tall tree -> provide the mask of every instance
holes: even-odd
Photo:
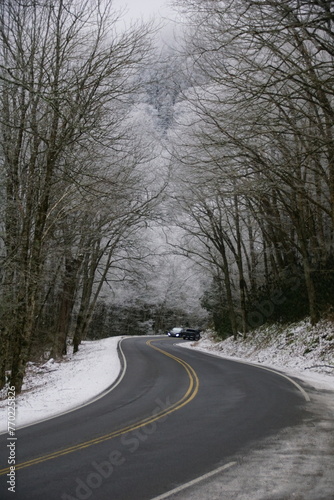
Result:
[[[149,28],[140,26],[122,32],[118,26],[118,14],[113,11],[111,3],[101,0],[80,2],[75,0],[33,1],[27,4],[16,1],[0,2],[0,71],[1,139],[2,161],[4,234],[2,258],[4,267],[1,289],[2,300],[5,305],[2,311],[2,338],[3,352],[9,356],[2,365],[3,369],[11,362],[11,382],[20,392],[30,345],[53,282],[59,289],[59,316],[54,323],[56,329],[66,330],[80,270],[84,264],[84,255],[94,247],[96,239],[87,236],[84,241],[69,232],[83,229],[84,205],[95,195],[103,206],[108,194],[99,187],[104,182],[115,185],[121,182],[127,182],[136,163],[128,136],[123,126],[131,93],[134,89],[135,73],[147,53]],[[51,282],[45,272],[53,266],[59,272]],[[115,156],[126,167],[114,170]],[[135,213],[138,208],[135,201],[132,206]],[[97,227],[99,240],[102,235]]]
[[[177,160],[181,170],[187,168],[194,171],[193,179],[187,177],[194,197],[198,196],[203,185],[210,185],[213,193],[216,185],[226,186],[229,178],[235,181],[230,189],[221,189],[223,199],[234,200],[235,207],[240,203],[249,211],[242,216],[237,209],[232,220],[229,204],[225,202],[224,217],[234,225],[227,230],[229,239],[236,233],[235,245],[243,250],[244,262],[258,261],[258,284],[271,288],[274,274],[278,280],[292,266],[301,264],[307,291],[311,321],[315,323],[323,306],[316,274],[326,269],[327,276],[334,274],[330,265],[333,252],[333,191],[332,186],[333,164],[332,160],[333,132],[333,7],[331,2],[276,1],[259,1],[240,0],[216,2],[200,2],[196,0],[183,0],[182,4],[187,22],[190,18],[193,27],[187,42],[187,58],[192,60],[200,79],[185,97],[193,114],[186,125],[192,127],[190,132],[185,128],[179,133]],[[263,239],[256,244],[261,262],[254,255],[254,241],[244,246],[245,237],[252,234],[252,227],[261,229]],[[254,271],[252,285],[242,280],[242,289],[254,288]],[[205,193],[207,203],[213,203],[207,189]],[[248,221],[244,229],[240,229],[240,220]],[[265,269],[266,284],[260,276]],[[207,238],[214,235],[212,228]],[[237,264],[238,255],[234,254]]]

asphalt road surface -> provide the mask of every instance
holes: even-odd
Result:
[[[182,349],[177,344],[185,341],[162,337],[151,338],[137,337],[121,341],[121,350],[124,356],[124,366],[119,379],[112,390],[93,403],[58,417],[17,430],[15,442],[6,434],[0,436],[0,498],[20,500],[148,500],[158,497],[215,469],[233,467],[233,456],[255,448],[257,443],[286,429],[297,428],[307,415],[308,396],[300,384],[276,372],[247,364],[226,360],[188,349]],[[7,465],[12,448],[15,450],[15,494],[9,490],[11,477]]]

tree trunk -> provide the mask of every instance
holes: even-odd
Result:
[[[62,290],[59,298],[60,305],[53,349],[52,352],[52,357],[60,357],[67,354],[67,340],[70,324],[72,311],[74,306],[75,298],[75,294],[77,286],[77,274],[81,263],[81,259],[74,259],[71,257],[65,257],[65,273]]]

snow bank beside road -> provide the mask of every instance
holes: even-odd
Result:
[[[322,322],[313,327],[306,321],[283,327],[276,325],[261,328],[249,335],[246,340],[235,341],[231,338],[219,342],[214,339],[212,332],[206,332],[199,342],[182,344],[182,347],[189,347],[234,360],[240,360],[275,369],[294,378],[298,378],[310,386],[306,389],[311,399],[307,404],[306,418],[297,426],[287,427],[263,440],[253,443],[250,450],[232,458],[237,461],[237,465],[212,478],[171,497],[176,500],[193,500],[207,498],[214,500],[225,498],[232,500],[261,500],[269,498],[314,500],[319,499],[328,500],[333,499],[334,484],[333,479],[334,393],[334,323]]]
[[[88,401],[104,391],[114,382],[120,372],[120,362],[117,351],[117,345],[121,337],[112,337],[103,340],[82,342],[78,353],[66,356],[61,362],[50,360],[43,365],[29,363],[22,393],[16,397],[16,428],[63,413]],[[3,399],[0,403],[0,432],[7,432],[7,401]]]
[[[282,327],[280,332],[278,324],[260,328],[245,339],[236,341],[231,337],[221,341],[215,340],[214,333],[209,331],[205,333],[200,341],[189,344],[181,344],[185,347],[190,347],[227,358],[243,360],[277,369],[290,375],[298,377],[313,385],[315,388],[334,389],[334,323],[323,321],[312,327],[308,321],[304,321]]]

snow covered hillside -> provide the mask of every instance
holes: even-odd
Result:
[[[288,372],[315,384],[318,382],[319,387],[334,389],[334,322],[322,321],[313,327],[306,320],[286,326],[274,325],[261,327],[245,339],[234,341],[232,336],[222,341],[217,340],[213,331],[206,331],[203,335],[201,340],[192,344],[194,348],[225,357],[231,357],[235,359],[240,359],[273,367]]]

